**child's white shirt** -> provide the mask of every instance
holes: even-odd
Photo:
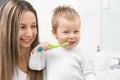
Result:
[[[31,53],[29,65],[30,68],[34,70],[40,70],[44,69],[44,80],[95,80],[95,75],[93,69],[93,65],[92,58],[90,56],[86,55],[85,55],[78,49],[69,50],[69,51],[63,48],[59,48],[51,50],[45,51],[47,52],[33,54]]]

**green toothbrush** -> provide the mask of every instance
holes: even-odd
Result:
[[[60,47],[66,46],[70,44],[70,42],[66,42],[62,44],[58,44],[50,46],[49,49],[52,49]],[[41,52],[43,51],[43,48],[42,47],[38,47],[38,51]]]

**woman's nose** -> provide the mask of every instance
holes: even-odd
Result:
[[[32,36],[33,34],[32,33],[32,29],[31,28],[27,28],[25,35],[26,36]]]

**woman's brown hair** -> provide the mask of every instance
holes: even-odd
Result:
[[[19,55],[20,57],[19,48],[19,44],[17,38],[19,30],[20,20],[21,16],[24,11],[30,11],[34,13],[36,17],[37,25],[37,31],[38,29],[38,22],[37,15],[35,10],[27,1],[21,0],[10,0],[4,3],[4,4],[0,6],[0,80],[13,80],[14,73],[16,69],[16,68],[19,64]],[[28,73],[30,80],[42,80],[43,78],[42,71],[38,71],[30,70],[29,68],[29,73]],[[35,40],[32,44],[31,46],[31,50],[30,51],[39,43],[38,37],[38,33],[37,36]]]

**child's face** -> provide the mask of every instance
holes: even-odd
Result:
[[[66,18],[60,18],[59,21],[58,26],[56,30],[52,30],[53,34],[59,42],[60,44],[66,42],[67,41],[71,43],[67,46],[65,46],[65,48],[70,49],[71,49],[76,46],[79,42],[80,38],[80,20],[78,19],[74,20],[76,21],[70,20],[72,21],[68,20],[64,19]]]
[[[20,47],[25,48],[29,48],[35,39],[37,34],[37,26],[35,25],[37,25],[36,21],[36,17],[35,17],[34,13],[33,13],[29,11],[25,11],[22,15],[21,17],[19,30],[18,39]]]

